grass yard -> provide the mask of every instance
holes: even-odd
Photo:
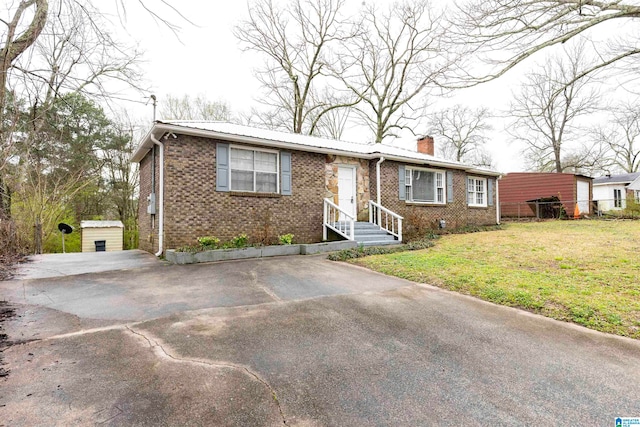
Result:
[[[557,221],[506,225],[503,230],[443,236],[432,249],[366,257],[350,261],[380,272],[418,282],[431,284],[500,304],[521,308],[559,320],[568,321],[601,331],[640,339],[640,221]]]

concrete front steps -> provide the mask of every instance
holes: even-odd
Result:
[[[381,229],[376,224],[359,221],[354,223],[354,237],[359,246],[381,246],[399,244],[399,243],[396,237]],[[348,226],[347,227],[347,234],[349,233]]]

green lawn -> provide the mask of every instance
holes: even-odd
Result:
[[[431,284],[500,304],[521,308],[560,320],[573,322],[597,330],[640,339],[640,221],[583,221],[558,221],[506,225],[503,230],[443,236],[431,249],[359,258],[351,262],[388,274],[418,282]]]

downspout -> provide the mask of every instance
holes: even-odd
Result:
[[[499,181],[502,177],[500,176],[498,177],[497,177],[495,182],[496,192],[496,224],[500,225],[501,215],[501,209],[499,199]]]
[[[158,212],[158,239],[159,249],[155,256],[160,257],[163,253],[163,226],[164,206],[163,202],[164,184],[164,144],[157,140],[153,134],[150,134],[150,138],[153,143],[159,147],[159,160],[160,164],[159,171],[159,179]],[[155,170],[155,163],[153,166]]]
[[[381,206],[381,186],[380,169],[380,165],[385,161],[385,157],[380,157],[379,161],[376,164],[376,169],[377,199],[377,204]]]

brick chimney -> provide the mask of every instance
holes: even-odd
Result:
[[[417,151],[420,153],[427,154],[433,156],[434,154],[434,141],[433,137],[429,136],[423,136],[417,140]]]

